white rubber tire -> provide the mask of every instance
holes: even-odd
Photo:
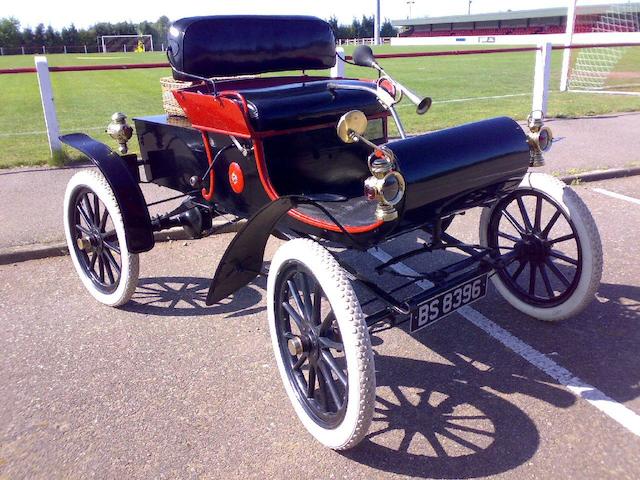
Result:
[[[85,287],[94,298],[105,305],[116,307],[127,303],[135,291],[137,285],[139,273],[139,255],[130,253],[127,245],[125,231],[120,209],[110,185],[99,171],[93,170],[82,170],[74,175],[68,183],[64,199],[64,227],[68,247],[73,263],[80,278]],[[80,262],[82,261],[78,256],[75,244],[75,236],[70,224],[70,211],[76,207],[71,202],[76,191],[83,188],[87,188],[96,194],[109,213],[116,231],[121,255],[121,271],[117,288],[111,293],[106,293],[99,290],[85,272]]]
[[[561,304],[546,308],[528,304],[519,298],[506,287],[498,275],[492,275],[492,281],[496,288],[507,302],[520,311],[537,319],[547,321],[559,321],[576,315],[586,308],[593,299],[600,284],[603,262],[603,256],[600,235],[594,220],[588,208],[573,189],[561,181],[549,175],[542,173],[528,172],[517,189],[522,190],[535,190],[552,197],[574,224],[582,248],[582,273],[575,291]],[[483,209],[480,221],[480,244],[486,247],[488,243],[488,228],[494,207]]]
[[[334,450],[346,450],[358,444],[368,432],[372,420],[375,404],[375,377],[374,358],[367,326],[359,302],[345,273],[336,260],[327,250],[314,241],[306,239],[294,239],[283,244],[276,253],[271,263],[267,287],[268,319],[276,362],[287,393],[299,418],[304,426],[320,443]],[[294,389],[289,382],[279,347],[274,308],[275,288],[277,278],[284,264],[290,260],[295,260],[306,266],[319,283],[333,309],[342,337],[347,366],[348,386],[346,413],[341,423],[333,429],[324,428],[313,420],[298,401]]]

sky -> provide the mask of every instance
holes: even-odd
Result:
[[[57,29],[73,23],[78,27],[87,27],[100,21],[130,21],[155,20],[163,14],[173,20],[188,16],[226,14],[300,14],[311,15],[327,18],[334,15],[343,23],[349,23],[354,16],[373,15],[375,7],[375,0],[207,0],[194,0],[178,2],[174,0],[156,0],[152,1],[132,0],[103,1],[87,0],[0,0],[0,17],[16,17],[24,27],[29,26],[33,27],[39,23],[50,24]],[[468,9],[468,0],[414,0],[409,6],[406,0],[381,0],[381,18],[399,19],[408,17],[410,7],[412,17],[451,15],[466,14]],[[567,0],[537,0],[533,3],[525,0],[473,0],[471,8],[472,13],[552,7],[567,5]],[[606,0],[580,0],[580,3],[606,3]]]

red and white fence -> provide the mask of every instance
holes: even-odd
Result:
[[[483,49],[472,49],[443,51],[379,54],[376,58],[407,58],[464,55],[480,55],[523,52],[536,52],[535,68],[533,90],[532,110],[544,116],[547,111],[551,66],[551,53],[553,49],[570,49],[621,46],[639,46],[635,43],[607,44],[591,44],[564,46],[554,46],[550,43],[545,43],[540,45],[523,47]],[[35,59],[36,68],[24,68],[0,69],[0,74],[12,74],[37,73],[50,148],[52,155],[60,151],[61,147],[59,139],[59,126],[56,114],[54,98],[49,72],[66,72],[163,68],[169,68],[169,63],[125,64],[119,65],[63,66],[48,66],[46,57],[38,55]],[[345,76],[345,60],[351,60],[351,56],[346,56],[343,48],[338,46],[336,66],[331,70],[331,76],[336,78]]]

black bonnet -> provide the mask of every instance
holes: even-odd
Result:
[[[173,23],[168,34],[169,56],[170,63],[176,70],[202,77],[221,77],[293,70],[306,70],[331,68],[335,63],[335,39],[330,25],[321,19],[307,16],[260,16],[238,15],[236,16],[216,16],[184,18]],[[174,72],[174,78],[183,78],[180,74]]]

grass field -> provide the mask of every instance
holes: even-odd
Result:
[[[412,105],[403,103],[399,110],[410,133],[431,130],[501,114],[524,120],[531,109],[531,94],[533,86],[534,52],[520,53],[397,59],[386,59],[381,61],[387,71],[420,95],[430,95],[434,100],[434,106],[426,116],[417,116]],[[131,117],[162,113],[159,78],[170,74],[169,69],[150,69],[145,70],[51,73],[57,110],[62,132],[83,131],[112,145],[103,132],[112,112],[123,111]],[[0,168],[23,165],[41,165],[50,160],[37,82],[35,74],[0,75]],[[640,97],[615,96],[552,91],[550,98],[549,116],[580,116],[622,111],[640,110]],[[130,54],[49,55],[49,65],[78,65],[128,63],[153,63],[166,61],[163,53]],[[33,66],[33,56],[7,56],[0,58],[0,68]],[[451,49],[451,47],[409,47],[397,48],[386,46],[376,49],[381,53]],[[640,47],[630,49],[624,63],[637,71],[640,64]],[[561,53],[553,52],[552,87],[558,89]],[[371,77],[373,71],[348,65],[347,76]]]

